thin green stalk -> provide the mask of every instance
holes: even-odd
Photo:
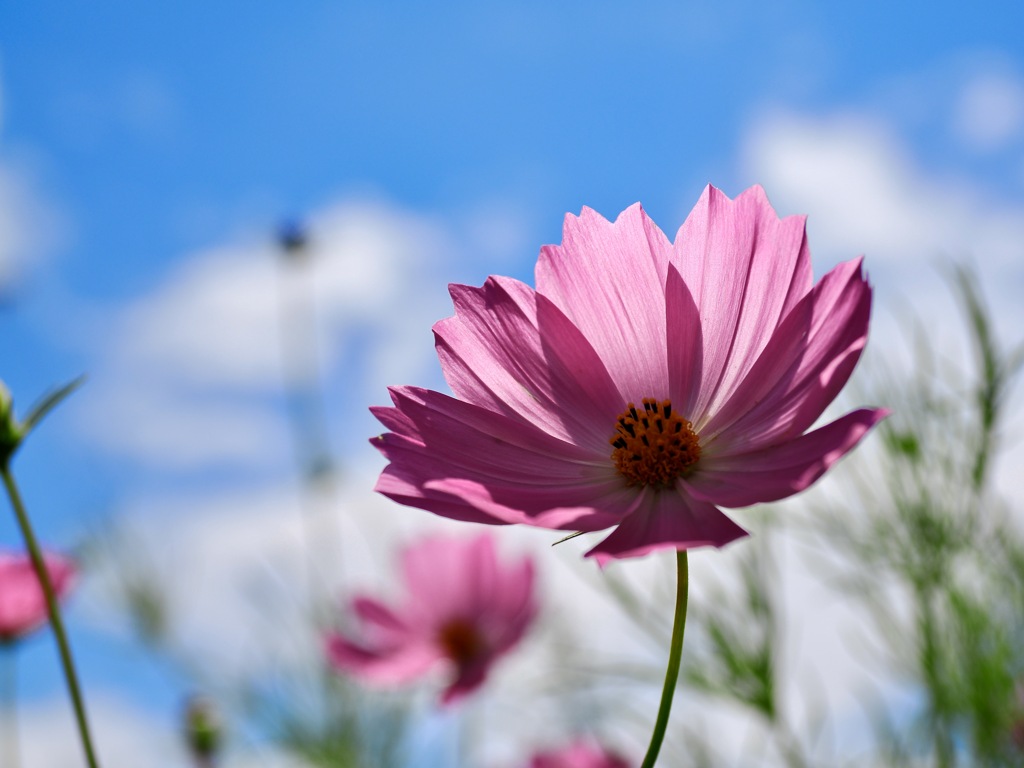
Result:
[[[677,551],[677,578],[678,584],[673,628],[668,665],[658,714],[647,753],[640,768],[654,768],[666,731],[680,668],[681,655],[683,644],[688,598],[688,566],[687,551]]]
[[[5,486],[13,507],[32,562],[45,596],[50,623],[57,643],[67,685],[87,762],[89,768],[98,768],[98,762],[95,756],[75,667],[52,583],[19,492],[7,462],[0,467]]]

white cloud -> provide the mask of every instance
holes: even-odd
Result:
[[[429,325],[450,311],[441,271],[457,251],[449,227],[433,219],[377,202],[343,200],[313,215],[308,223],[309,243],[300,259],[285,264],[275,245],[255,238],[186,256],[154,291],[109,314],[91,337],[102,340],[99,367],[81,401],[85,427],[102,445],[144,463],[183,468],[222,463],[259,467],[281,462],[288,435],[280,410],[286,350],[294,366],[292,383],[305,384],[315,375],[351,396],[383,397],[386,383],[421,378],[433,359]]]
[[[289,269],[271,243],[251,242],[208,250],[185,258],[157,291],[134,302],[121,316],[122,332],[114,344],[125,361],[155,370],[172,379],[201,385],[230,386],[248,390],[276,389],[281,381],[281,301],[312,302],[323,319],[324,351],[329,365],[338,356],[353,325],[387,325],[392,318],[408,311],[423,277],[444,261],[449,246],[442,228],[430,219],[375,203],[346,200],[310,218],[310,240],[304,263]]]
[[[996,150],[1020,138],[1024,129],[1024,84],[1009,75],[993,72],[982,72],[965,83],[957,99],[954,115],[954,127],[961,139],[970,147],[982,151]]]
[[[99,762],[106,768],[191,768],[195,765],[186,752],[179,734],[180,723],[166,721],[146,713],[142,708],[108,692],[92,692],[87,701],[90,729]],[[18,729],[22,764],[34,768],[65,768],[84,764],[83,750],[70,706],[64,697],[20,707],[15,725]],[[267,746],[254,747],[232,744],[232,735],[229,731],[225,768],[302,768],[307,764]],[[0,732],[8,734],[9,723],[0,723]],[[0,721],[10,715],[0,712]]]
[[[746,140],[746,163],[750,176],[761,181],[778,207],[785,211],[808,213],[813,249],[833,254],[867,253],[870,260],[921,267],[941,255],[976,254],[991,269],[1017,268],[1021,263],[1020,243],[1024,241],[1024,207],[979,191],[972,180],[934,177],[916,167],[909,151],[882,121],[869,115],[846,112],[819,119],[779,111],[757,120]]]
[[[106,766],[131,766],[137,768],[188,768],[190,763],[174,732],[165,725],[154,721],[138,709],[117,698],[101,695],[91,695],[87,701],[90,724],[98,759]],[[65,698],[61,698],[21,708],[17,722],[24,765],[36,768],[61,768],[84,764],[82,749],[70,706]]]
[[[0,296],[10,291],[29,268],[57,245],[64,234],[63,224],[52,209],[43,203],[41,196],[36,192],[33,176],[29,167],[12,161],[10,154],[0,151]],[[2,70],[0,70],[0,139],[3,131],[3,91]]]
[[[27,272],[57,246],[64,235],[64,226],[54,211],[45,204],[36,190],[30,170],[8,160],[0,152],[0,295],[16,288],[19,281],[25,277]]]

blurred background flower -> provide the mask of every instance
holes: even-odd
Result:
[[[45,597],[30,558],[24,552],[0,552],[0,645],[13,643],[47,623],[48,615]],[[60,599],[64,598],[72,586],[77,571],[70,560],[55,553],[44,553],[44,562],[49,573],[56,597]]]
[[[421,677],[441,661],[448,667],[449,681],[442,696],[442,703],[451,704],[484,684],[491,666],[518,644],[534,620],[539,607],[534,588],[534,562],[528,557],[509,565],[499,563],[492,534],[484,533],[472,538],[432,537],[413,542],[401,552],[401,575],[405,592],[394,609],[370,596],[354,596],[351,608],[361,623],[362,642],[340,633],[329,634],[326,651],[335,668],[372,684],[391,685],[407,683]]]
[[[601,747],[584,740],[578,740],[562,748],[543,751],[533,756],[529,768],[628,768],[629,762],[617,754],[607,751]]]

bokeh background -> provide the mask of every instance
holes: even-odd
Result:
[[[562,216],[588,205],[610,218],[636,200],[672,236],[708,182],[733,195],[759,182],[781,214],[806,214],[816,275],[863,252],[876,293],[870,358],[887,367],[912,366],[901,336],[915,316],[937,349],[968,363],[962,325],[939,265],[956,259],[974,265],[1001,339],[1020,340],[1024,309],[1024,6],[1016,2],[950,3],[569,3],[61,3],[46,1],[0,6],[0,372],[21,411],[45,390],[85,372],[89,381],[28,441],[14,467],[47,545],[79,552],[90,566],[68,608],[71,633],[102,751],[110,765],[186,765],[178,736],[182,700],[211,675],[275,688],[319,648],[307,624],[310,592],[326,605],[355,588],[389,585],[395,545],[443,522],[372,496],[381,461],[366,440],[379,430],[366,406],[385,403],[388,383],[443,387],[429,326],[450,313],[447,282],[479,284],[492,272],[529,280],[540,244],[560,242]],[[80,760],[50,637],[39,636],[19,654],[25,765],[66,767]],[[593,601],[592,564],[577,563],[583,544],[550,549],[549,532],[515,531],[505,539],[510,552],[536,551],[552,606],[578,636],[621,649],[631,636],[612,631],[614,612]],[[815,605],[808,625],[809,586],[791,583],[792,624],[805,672],[837,692],[860,673],[835,644],[847,619]],[[486,759],[511,766],[518,741],[555,739],[540,721],[511,717],[537,700],[512,666],[500,702],[484,700],[494,738]],[[174,627],[174,660],[151,653],[123,599],[126,572],[136,585],[157,581],[165,588],[159,615]],[[1020,396],[1012,401],[994,483],[1019,511],[1023,498]],[[415,735],[422,765],[444,765],[458,737],[457,715],[425,716]],[[236,726],[232,745],[239,765],[294,764],[252,718]],[[308,238],[300,254],[283,254],[279,234],[290,225]],[[0,515],[0,544],[21,546],[11,515]],[[626,564],[635,579],[662,578],[656,563]],[[862,729],[852,713],[837,729],[854,743]],[[663,649],[647,644],[635,654],[658,665]],[[693,567],[715,569],[716,552],[700,552]],[[839,711],[858,709],[837,693]],[[183,672],[183,657],[204,668]],[[543,656],[540,639],[525,658]]]

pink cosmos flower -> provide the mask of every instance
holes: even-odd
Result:
[[[485,533],[469,540],[438,537],[424,539],[407,548],[402,555],[402,571],[406,592],[404,600],[394,609],[369,596],[358,596],[351,605],[362,625],[364,640],[358,643],[338,633],[328,638],[328,657],[337,669],[353,674],[368,683],[386,686],[413,681],[442,661],[448,666],[452,679],[442,695],[442,704],[452,703],[482,685],[493,663],[517,644],[537,614],[533,561],[527,558],[506,567],[498,562],[492,536]]]
[[[450,285],[456,315],[434,325],[436,348],[453,397],[415,387],[392,387],[393,406],[371,409],[389,432],[372,440],[389,461],[375,489],[394,500],[455,519],[494,524],[518,523],[576,531],[615,530],[588,553],[603,561],[664,549],[726,544],[746,533],[719,509],[779,500],[806,489],[888,413],[880,409],[860,409],[807,433],[847,381],[866,342],[872,295],[858,260],[840,264],[814,285],[803,217],[779,219],[759,186],[732,200],[709,185],[672,243],[636,204],[611,223],[589,208],[565,219],[562,245],[542,247],[536,270],[536,290],[511,278],[490,277],[481,288]]]
[[[44,595],[30,559],[26,553],[0,552],[0,645],[12,643],[45,624],[49,618]],[[76,570],[71,561],[57,554],[46,553],[44,559],[56,596],[60,599],[68,592],[74,580]]]
[[[564,748],[542,752],[534,755],[528,768],[629,768],[629,764],[623,757],[583,740],[579,740]]]

